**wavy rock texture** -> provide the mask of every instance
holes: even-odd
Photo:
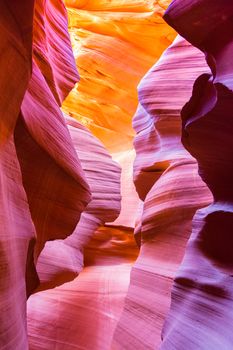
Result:
[[[83,250],[97,229],[106,222],[114,221],[120,212],[120,203],[121,199],[120,192],[120,168],[111,158],[107,151],[97,139],[83,126],[72,118],[67,117],[66,119],[75,149],[78,155],[92,194],[92,199],[82,214],[79,222],[72,235],[64,240],[57,240],[54,242],[47,242],[45,247],[38,260],[37,269],[40,278],[41,284],[40,288],[51,288],[76,277],[83,267]]]
[[[0,32],[1,36],[0,47],[1,52],[0,65],[0,108],[1,112],[0,127],[0,244],[0,349],[27,349],[26,318],[26,279],[28,283],[31,276],[35,279],[35,271],[33,262],[28,252],[35,239],[35,230],[31,220],[25,192],[22,185],[22,177],[14,143],[14,129],[20,109],[21,103],[30,77],[31,63],[31,49],[32,33],[30,29],[32,22],[32,7],[29,1],[25,1],[22,6],[25,13],[21,13],[22,7],[18,3],[6,5],[3,1],[0,5]],[[17,25],[13,16],[18,16],[21,22]],[[23,35],[19,36],[19,28]]]
[[[134,227],[138,199],[133,188],[131,165],[134,157],[132,142],[134,134],[131,125],[131,119],[137,104],[136,86],[142,76],[168,45],[175,33],[165,26],[161,18],[164,8],[158,3],[124,1],[120,3],[116,1],[108,2],[79,2],[66,2],[69,7],[71,37],[75,55],[81,78],[80,82],[63,104],[63,110],[86,126],[95,135],[101,140],[110,151],[114,159],[122,165],[122,191],[123,197],[121,214],[113,226],[106,226],[98,229],[84,251],[85,268],[74,280],[56,288],[38,293],[29,299],[28,308],[28,325],[31,349],[62,348],[110,349],[113,333],[121,312],[129,281],[130,270],[138,252],[130,227]],[[80,249],[94,230],[93,217],[97,228],[100,217],[96,217],[96,207],[95,197],[82,215],[74,234],[63,242],[55,242],[60,246],[55,253],[55,244],[47,243],[38,265],[42,278],[46,283],[52,279],[58,284],[65,279],[57,280],[57,276],[61,273],[73,272],[69,277],[74,279],[74,273],[80,272]],[[76,135],[72,136],[77,148],[83,149],[80,132],[76,131]],[[81,163],[91,157],[79,151]],[[43,275],[43,264],[51,265]],[[86,216],[92,204],[93,216]],[[61,250],[63,253],[64,261],[58,261]],[[91,191],[96,194],[94,184],[90,184]],[[68,244],[76,248],[72,251],[67,249]],[[72,259],[74,250],[76,262],[75,267]],[[53,267],[48,256],[53,256]],[[157,39],[157,45],[149,45]],[[127,225],[128,229],[116,227]],[[42,329],[47,331],[41,336]],[[70,263],[65,262],[66,257]],[[42,318],[44,323],[39,323]],[[148,45],[145,49],[145,41]]]
[[[35,270],[34,261],[41,250],[46,240],[64,237],[71,233],[90,198],[89,189],[61,112],[50,89],[32,57],[33,1],[26,1],[22,4],[16,1],[10,3],[1,2],[0,7],[1,57],[0,62],[1,82],[0,89],[1,115],[0,130],[1,134],[0,147],[0,178],[1,182],[0,209],[1,224],[0,229],[0,244],[1,250],[0,269],[1,273],[0,290],[0,347],[7,350],[20,349],[24,350],[28,349],[26,330],[26,296],[30,294],[38,283],[38,278]],[[64,56],[63,62],[64,71],[69,68],[69,56]],[[57,63],[53,60],[54,77],[58,74],[56,68]],[[63,34],[60,33],[60,42],[62,47]],[[68,37],[67,28],[63,28],[66,37]],[[58,19],[57,13],[50,21]],[[44,6],[55,4],[47,1]],[[70,65],[76,71],[73,60]],[[74,85],[70,83],[69,88]]]
[[[47,243],[38,260],[37,268],[41,282],[40,289],[51,288],[33,295],[28,301],[28,329],[30,349],[78,349],[82,348],[89,349],[109,349],[113,332],[123,306],[124,297],[127,291],[129,275],[132,263],[135,259],[138,251],[133,236],[132,230],[127,231],[123,229],[107,227],[98,228],[107,221],[113,221],[120,212],[120,170],[118,165],[113,161],[99,141],[83,126],[72,118],[66,118],[73,143],[78,154],[92,193],[92,199],[83,213],[79,222],[72,235],[65,239]],[[85,259],[85,267],[82,273],[83,263],[83,254]],[[62,286],[50,289],[58,285]],[[56,303],[59,297],[59,305]],[[70,280],[71,282],[61,285]]]
[[[78,74],[75,63],[73,52],[71,47],[70,36],[67,30],[68,22],[66,9],[62,1],[50,0],[35,0],[33,42],[33,56],[53,94],[58,104],[61,105],[63,101],[78,80]]]
[[[134,228],[138,204],[138,197],[133,185],[132,165],[135,155],[133,144],[134,131],[132,127],[132,118],[138,105],[137,86],[142,77],[160,56],[163,50],[167,48],[175,36],[175,32],[164,23],[162,16],[170,1],[120,0],[82,1],[68,0],[64,1],[68,9],[70,34],[75,57],[81,80],[65,101],[62,107],[65,113],[75,118],[88,128],[94,135],[102,141],[113,157],[122,166],[122,210],[116,224]]]
[[[32,283],[31,278],[38,284],[32,257],[29,250],[33,249],[35,241],[35,230],[30,215],[25,192],[22,185],[22,179],[19,165],[13,140],[13,135],[5,140],[5,145],[0,147],[0,182],[1,186],[0,207],[0,218],[1,222],[0,231],[0,296],[1,300],[0,309],[0,349],[27,349],[26,318],[26,298],[27,290]]]
[[[134,166],[135,184],[140,197],[144,202],[142,214],[135,231],[138,243],[141,244],[140,254],[132,270],[130,285],[125,304],[124,310],[114,335],[114,345],[116,349],[158,349],[160,343],[161,331],[170,302],[170,292],[174,275],[182,259],[187,241],[191,232],[191,221],[196,210],[211,201],[211,196],[207,188],[198,175],[196,162],[183,147],[180,140],[181,125],[180,111],[186,100],[190,97],[194,80],[200,73],[208,71],[202,54],[181,37],[177,37],[173,44],[165,51],[161,58],[142,80],[139,86],[139,94],[140,104],[133,121],[137,134],[134,142],[137,155]]]
[[[1,55],[1,59],[0,63],[2,67],[0,71],[1,88],[0,101],[1,110],[0,129],[0,145],[8,141],[12,134],[16,123],[20,108],[21,103],[30,78],[31,64],[32,30],[31,30],[33,18],[33,2],[30,0],[26,0],[21,7],[16,1],[12,2],[8,5],[2,1],[0,5],[1,37],[1,51],[5,55]],[[13,17],[18,17],[19,21],[17,24]],[[12,100],[12,104],[8,102]]]
[[[82,212],[88,200],[87,193],[87,187],[84,177],[83,171],[79,162],[63,117],[55,100],[41,73],[34,63],[33,68],[32,77],[22,103],[21,112],[15,132],[15,139],[17,154],[21,167],[24,186],[26,191],[33,221],[37,231],[36,257],[48,239],[64,238],[73,231],[77,222],[77,214]]]
[[[230,187],[232,174],[232,71],[231,67],[233,6],[230,1],[205,0],[174,0],[165,15],[166,21],[193,45],[179,36],[144,77],[139,86],[139,107],[136,87],[143,76],[173,40],[176,32],[163,21],[162,16],[170,1],[138,0],[64,0],[27,0],[21,1],[0,2],[0,109],[0,317],[0,348],[5,350],[74,349],[106,350],[113,349],[197,349],[232,349],[232,280],[233,256],[231,232],[232,226],[232,191]],[[182,264],[176,276],[172,293],[172,303],[163,332],[163,343],[160,344],[161,330],[169,307],[172,282],[182,259]],[[180,118],[181,108],[192,97],[182,110],[182,127]],[[65,4],[68,9],[70,38]],[[79,69],[81,80],[74,88],[79,79],[76,64]],[[136,191],[133,186],[132,162]],[[29,295],[26,319],[26,300]],[[64,117],[60,106],[69,117]]]
[[[7,6],[1,2],[1,29],[3,33],[1,43],[5,54],[1,63],[1,109],[2,114],[1,125],[1,142],[4,146],[2,150],[2,166],[4,170],[1,178],[4,190],[8,190],[13,178],[12,172],[14,168],[15,193],[11,198],[3,193],[2,215],[5,223],[3,228],[9,228],[9,238],[1,237],[3,253],[2,267],[6,263],[5,259],[10,256],[5,253],[11,241],[12,258],[11,262],[12,272],[5,276],[2,292],[10,310],[7,321],[5,317],[1,323],[2,338],[6,348],[13,349],[18,348],[27,349],[24,317],[26,292],[24,273],[27,264],[28,295],[33,290],[38,282],[34,267],[34,242],[32,238],[36,237],[35,257],[37,257],[48,239],[63,238],[73,231],[81,212],[90,198],[82,170],[62,116],[58,107],[78,77],[69,43],[69,38],[66,28],[67,19],[62,1],[50,1],[42,2],[38,0],[35,4],[35,12],[33,18],[33,1],[25,1],[23,7],[13,2]],[[16,286],[15,297],[10,299],[5,296],[11,285]],[[22,233],[19,240],[17,235],[21,225],[26,233],[23,244]],[[16,120],[17,124],[14,137],[15,147],[12,138]],[[103,220],[113,220],[110,214]],[[12,214],[15,218],[15,226],[10,218]],[[34,32],[34,39],[32,44],[32,28]],[[14,100],[9,103],[13,95]],[[18,205],[19,198],[22,205]],[[127,178],[129,172],[125,171]],[[33,46],[33,58],[31,55]],[[19,313],[22,317],[18,318]]]
[[[162,17],[168,1],[138,1],[127,0],[121,1],[117,0],[109,1],[75,1],[65,0],[68,9],[69,19],[69,28],[75,57],[81,79],[79,83],[63,104],[63,110],[87,126],[105,145],[112,152],[117,152],[132,149],[132,141],[134,134],[131,123],[133,115],[136,109],[138,100],[136,87],[142,77],[173,39],[175,35],[174,31],[165,24]]]
[[[103,227],[96,232],[86,249],[84,255],[86,259],[84,268],[77,278],[56,288],[40,292],[33,295],[29,298],[28,305],[28,328],[30,349],[34,350],[43,349],[73,349],[82,349],[107,350],[111,349],[111,342],[113,333],[122,310],[125,296],[128,288],[130,272],[133,263],[138,253],[135,243],[132,231],[118,228]]]
[[[212,74],[203,74],[196,80],[191,98],[182,111],[182,140],[184,145],[188,150],[198,161],[199,173],[212,192],[214,199],[212,204],[206,208],[198,211],[194,218],[192,235],[189,241],[184,259],[176,277],[173,290],[171,308],[164,331],[164,341],[161,349],[232,349],[233,337],[231,326],[233,319],[232,307],[233,303],[232,278],[233,264],[232,225],[233,221],[231,180],[232,174],[232,105],[233,101],[232,88],[232,68],[230,63],[233,49],[232,40],[232,24],[233,4],[228,1],[219,2],[215,1],[184,1],[181,6],[180,1],[174,1],[166,14],[165,19],[192,43],[205,53]]]

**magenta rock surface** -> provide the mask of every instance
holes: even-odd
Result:
[[[214,197],[212,205],[197,211],[193,221],[193,229],[182,264],[176,276],[173,289],[171,309],[163,333],[163,343],[160,349],[175,349],[179,350],[192,349],[214,350],[221,349],[231,350],[233,345],[233,290],[232,286],[233,266],[233,241],[232,234],[233,224],[232,189],[233,129],[232,112],[233,108],[232,79],[232,68],[231,61],[233,50],[232,29],[233,5],[231,1],[181,1],[173,1],[165,16],[165,20],[192,43],[205,53],[206,58],[211,70],[211,74],[203,74],[198,77],[194,85],[192,97],[182,110],[182,141],[187,150],[198,160],[199,173],[210,189]]]
[[[0,177],[1,185],[0,208],[0,218],[1,222],[0,231],[0,296],[1,300],[0,313],[0,349],[16,349],[23,350],[27,349],[26,316],[26,302],[27,292],[38,283],[33,261],[30,251],[33,247],[35,242],[35,230],[30,215],[25,192],[22,185],[22,179],[19,164],[16,155],[15,146],[11,135],[0,150]]]
[[[0,240],[0,348],[6,350],[28,350],[26,322],[26,299],[33,291],[39,283],[34,264],[39,253],[48,239],[63,238],[71,234],[77,223],[81,213],[90,199],[89,187],[72,143],[65,121],[57,103],[43,75],[32,57],[33,40],[33,27],[34,1],[28,0],[22,2],[14,1],[0,3],[0,32],[1,36],[0,47],[1,52],[0,65],[0,106],[1,110],[0,129]],[[53,59],[54,77],[59,75],[55,62]],[[62,96],[73,86],[73,82],[68,84]],[[69,68],[69,54],[64,61]],[[62,47],[63,36],[60,32],[60,43]],[[67,51],[71,53],[71,48],[67,46]],[[67,28],[63,28],[67,36]],[[74,59],[70,64],[74,67]],[[45,1],[44,6],[49,4]]]
[[[63,101],[79,78],[71,45],[70,38],[68,31],[68,22],[66,9],[63,0],[36,0],[35,4],[34,21],[33,44],[33,56],[54,96],[58,104],[61,105]]]
[[[26,304],[27,290],[31,290],[29,286],[31,278],[37,283],[33,259],[28,251],[33,247],[35,236],[35,230],[31,219],[26,195],[22,183],[22,177],[14,143],[14,129],[20,109],[21,103],[30,78],[31,62],[31,51],[32,33],[30,29],[32,24],[32,1],[26,1],[22,5],[15,1],[8,4],[0,2],[0,33],[1,37],[0,46],[1,57],[0,62],[0,110],[1,114],[0,123],[0,239],[0,348],[8,350],[15,349],[23,350],[27,349],[26,317]],[[20,19],[18,27],[14,19],[14,15]],[[23,32],[21,36],[18,31]]]
[[[133,263],[138,253],[138,250],[135,243],[132,230],[116,227],[105,226],[96,230],[91,240],[86,246],[84,252],[85,262],[85,266],[78,276],[71,281],[54,288],[38,292],[29,297],[27,310],[28,312],[28,330],[30,350],[51,349],[56,349],[60,350],[65,349],[73,350],[77,349],[107,350],[111,349],[112,336],[122,311],[125,297],[128,288],[130,272]],[[78,239],[77,234],[73,238]]]
[[[46,241],[57,238],[64,238],[75,229],[77,221],[77,214],[82,212],[87,203],[87,186],[84,178],[84,174],[74,148],[62,114],[57,104],[38,67],[34,64],[31,79],[21,107],[21,112],[15,133],[15,139],[18,157],[22,170],[23,183],[27,194],[32,217],[37,231],[36,256],[40,253]]]
[[[162,327],[170,302],[170,292],[175,273],[183,257],[186,244],[191,232],[191,222],[196,210],[208,204],[212,199],[209,191],[198,175],[196,161],[184,148],[180,140],[181,132],[180,110],[191,94],[193,83],[198,75],[209,71],[204,59],[204,55],[182,38],[178,36],[174,42],[165,52],[160,59],[142,80],[139,86],[139,96],[140,104],[133,121],[137,134],[134,142],[137,155],[134,166],[135,184],[140,197],[144,202],[142,213],[135,231],[137,241],[141,246],[139,256],[132,270],[130,285],[122,315],[114,335],[114,345],[116,349],[159,349]]]
[[[120,212],[121,195],[120,194],[120,167],[111,158],[107,151],[97,138],[92,135],[85,127],[72,118],[66,117],[66,120],[73,144],[78,155],[92,194],[92,199],[81,215],[81,218],[72,235],[63,240],[59,240],[47,242],[38,260],[37,267],[41,283],[40,289],[50,288],[75,278],[83,267],[83,250],[90,240],[96,230],[106,222],[110,222],[116,219]]]
[[[229,0],[174,0],[163,17],[180,34],[168,48],[175,31],[164,23],[161,17],[171,0],[144,1],[120,0],[81,1],[71,0],[2,0],[0,4],[0,276],[0,350],[222,350],[233,350],[233,186],[233,72],[231,63],[233,52],[233,3]],[[157,60],[163,47],[167,49],[142,80],[138,87],[139,105],[133,120],[135,132],[134,149],[131,143],[134,133],[130,125],[130,117],[137,102],[134,87],[151,62],[151,52]],[[72,42],[75,53],[80,50],[75,63],[71,45],[65,2],[68,7]],[[83,80],[66,100],[79,79],[77,64]],[[158,25],[162,28],[155,33],[156,43],[152,46],[152,33]],[[61,107],[69,116],[74,116],[88,127],[63,114]],[[139,34],[142,22],[145,27],[145,37]],[[95,135],[105,142],[106,149]],[[125,55],[128,47],[131,51],[129,56]]]

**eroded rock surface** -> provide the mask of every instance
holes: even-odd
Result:
[[[76,277],[83,267],[83,250],[90,240],[96,230],[107,222],[112,222],[119,215],[121,199],[120,192],[120,169],[117,163],[113,162],[110,156],[99,140],[94,137],[85,127],[72,118],[66,117],[66,120],[73,144],[78,155],[92,194],[92,199],[81,215],[81,218],[72,235],[63,240],[59,240],[47,242],[45,247],[39,258],[37,266],[41,283],[40,288],[51,288]]]
[[[181,37],[177,37],[173,44],[167,49],[160,59],[144,77],[139,86],[139,96],[140,104],[134,118],[133,123],[137,133],[134,143],[137,154],[134,166],[135,184],[140,197],[144,202],[142,213],[135,231],[137,243],[141,245],[139,256],[132,270],[130,285],[123,313],[117,327],[114,337],[114,344],[117,349],[158,349],[160,344],[161,332],[165,317],[170,304],[170,293],[173,279],[176,271],[183,257],[187,241],[190,235],[192,218],[197,209],[211,202],[211,195],[197,173],[197,163],[184,148],[181,142],[181,125],[180,112],[185,102],[191,95],[193,82],[200,73],[208,71],[203,54]]]
[[[0,290],[0,348],[8,350],[18,349],[23,350],[28,350],[26,324],[26,297],[31,294],[39,282],[34,263],[46,240],[58,238],[63,238],[72,233],[81,213],[90,199],[89,189],[69,135],[63,116],[53,95],[34,59],[32,49],[34,45],[32,33],[34,28],[33,1],[27,1],[23,3],[15,1],[11,2],[2,1],[0,5],[1,58],[0,63],[0,106],[1,110],[0,133],[0,179],[1,183],[0,208],[0,244],[1,250],[0,269],[1,273]],[[65,9],[62,2],[47,2],[43,6],[63,6],[65,17]],[[62,46],[64,32],[68,38],[67,28],[65,26],[62,33],[58,34]],[[64,60],[69,67],[69,57],[59,58],[59,64]],[[60,16],[56,15],[50,21],[59,20]],[[57,62],[52,61],[52,67],[56,68]],[[70,65],[76,70],[73,59]],[[73,87],[73,81],[68,88]],[[72,77],[76,81],[76,74]]]
[[[26,0],[22,2],[14,0],[0,3],[0,230],[0,348],[6,350],[55,350],[89,349],[93,350],[126,349],[176,349],[231,350],[233,342],[232,284],[233,253],[232,246],[232,118],[232,24],[233,6],[230,1],[204,0],[174,0],[164,17],[174,29],[164,22],[162,17],[170,1],[138,0],[80,0]],[[175,276],[171,305],[163,332],[163,341],[161,345],[161,331],[170,305],[172,284]],[[171,45],[175,35],[174,28],[181,34]],[[29,295],[26,318],[26,300]]]
[[[205,53],[209,65],[211,69],[211,73],[200,75],[195,82],[192,97],[182,110],[182,140],[185,147],[198,160],[199,173],[210,189],[214,198],[212,204],[196,213],[193,223],[193,228],[184,259],[176,277],[173,289],[171,308],[164,331],[164,341],[161,349],[232,349],[233,337],[230,325],[233,321],[232,306],[232,259],[233,255],[232,246],[232,189],[231,185],[232,167],[232,101],[232,69],[231,65],[232,45],[232,24],[233,4],[228,1],[219,2],[215,1],[184,1],[181,6],[180,2],[174,1],[166,14],[165,19],[192,43]]]

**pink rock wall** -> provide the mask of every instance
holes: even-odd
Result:
[[[27,277],[33,272],[32,263],[27,269],[27,254],[29,242],[33,242],[34,235],[34,228],[30,216],[25,192],[22,185],[22,178],[14,144],[13,134],[23,96],[29,80],[31,65],[30,60],[31,32],[24,29],[32,24],[32,10],[30,5],[30,1],[26,1],[23,15],[21,14],[20,7],[17,3],[11,4],[7,7],[5,3],[1,1],[0,8],[0,19],[2,24],[0,28],[1,37],[0,46],[1,52],[5,52],[5,55],[1,55],[0,66],[1,64],[0,75],[1,84],[0,103],[1,112],[0,127],[0,179],[1,183],[0,208],[0,288],[1,303],[0,322],[0,347],[8,349],[14,348],[27,349],[26,320],[26,288],[25,269]],[[18,28],[12,15],[12,7],[21,20]],[[25,35],[19,36],[19,27]],[[12,286],[14,286],[14,293],[12,293]]]
[[[79,222],[71,236],[68,237],[64,240],[59,240],[47,242],[45,247],[39,258],[37,266],[41,283],[40,288],[51,288],[58,284],[74,279],[83,268],[83,250],[90,240],[95,231],[106,222],[111,222],[119,215],[121,198],[120,193],[120,169],[117,163],[113,162],[109,154],[99,141],[82,125],[72,118],[66,117],[66,120],[73,144],[78,155],[92,194],[92,199],[82,214]]]
[[[120,168],[112,159],[100,142],[83,126],[72,118],[66,117],[67,122],[74,146],[78,154],[92,194],[92,199],[82,214],[79,222],[71,236],[63,240],[47,242],[38,260],[37,268],[41,282],[40,286],[36,293],[28,299],[28,330],[30,349],[46,349],[51,348],[64,349],[76,349],[81,348],[94,349],[109,349],[113,332],[121,311],[128,286],[128,279],[132,261],[136,258],[137,248],[133,238],[132,230],[127,231],[117,228],[103,227],[103,223],[113,221],[120,213]],[[85,267],[83,270],[83,261],[85,257]],[[37,292],[44,289],[49,289],[42,292]]]
[[[184,1],[181,6],[180,2],[174,1],[165,16],[166,21],[175,28],[191,42],[204,52],[211,70],[210,74],[202,74],[195,82],[192,97],[182,110],[182,142],[187,149],[198,161],[199,173],[210,189],[214,197],[212,205],[198,211],[194,218],[192,232],[182,264],[177,273],[173,289],[171,309],[163,333],[164,341],[161,349],[232,349],[233,337],[231,326],[233,320],[232,307],[232,259],[233,255],[232,246],[232,209],[231,200],[232,196],[231,181],[232,168],[231,164],[232,154],[232,75],[231,71],[232,35],[232,22],[233,6],[231,2],[227,1],[220,2],[216,1]]]
[[[16,1],[9,3],[2,1],[0,5],[1,37],[0,44],[1,48],[0,75],[1,82],[0,89],[1,100],[0,145],[1,213],[0,240],[1,252],[0,269],[1,273],[0,292],[1,305],[0,314],[0,347],[9,350],[17,349],[24,350],[28,348],[26,326],[26,298],[38,284],[38,279],[35,269],[34,262],[46,240],[64,237],[72,233],[81,213],[90,199],[89,189],[75,151],[62,114],[41,72],[32,58],[33,7],[34,1],[26,1],[22,4]],[[69,57],[63,57],[67,67],[69,67]],[[61,43],[63,35],[59,35]],[[70,67],[75,67],[72,61]],[[53,61],[54,68],[57,63]]]
[[[128,289],[130,272],[132,265],[136,258],[138,251],[133,236],[132,231],[121,228],[117,228],[101,227],[95,234],[87,246],[84,253],[85,259],[85,267],[76,278],[55,288],[33,294],[28,301],[28,329],[30,349],[34,350],[43,349],[71,349],[77,350],[81,348],[97,350],[101,349],[108,350],[112,348],[112,337],[124,305],[124,299]]]
[[[132,270],[130,285],[123,313],[117,327],[114,337],[114,344],[117,349],[158,349],[160,343],[161,331],[170,302],[170,292],[175,273],[183,257],[187,240],[191,232],[191,222],[196,210],[211,201],[211,196],[207,188],[198,175],[196,162],[184,148],[180,141],[181,129],[180,110],[191,94],[193,82],[200,73],[208,71],[203,55],[181,37],[177,37],[173,44],[167,49],[158,62],[145,76],[139,86],[139,96],[140,104],[133,121],[134,126],[137,133],[134,144],[137,154],[134,167],[135,184],[140,197],[144,202],[140,223],[135,232],[140,246],[140,253]]]
[[[60,108],[64,100],[79,79],[69,37],[66,9],[62,0],[28,0],[21,2],[13,0],[0,3],[0,249],[0,349],[9,350],[87,349],[96,350],[123,349],[231,350],[233,342],[232,283],[233,252],[231,235],[232,227],[232,115],[232,25],[233,6],[230,1],[205,0],[174,0],[165,14],[165,19],[180,34],[141,81],[138,88],[139,104],[133,123],[136,134],[134,143],[136,158],[132,165],[135,153],[131,146],[132,133],[130,119],[136,101],[135,84],[155,54],[159,54],[174,36],[174,31],[164,23],[161,16],[169,1],[116,1],[109,3],[104,1],[66,1],[73,16],[73,40],[83,34],[82,46],[97,50],[96,39],[109,36],[96,54],[99,58],[86,72],[95,74],[95,82],[81,83],[68,98],[65,109],[74,108],[73,113],[81,122],[94,121],[88,130],[78,122],[62,113]],[[108,89],[112,69],[117,83],[109,96],[113,104],[110,108],[101,94]],[[158,47],[145,43],[144,36],[153,39],[153,32],[159,25],[162,29],[156,33]],[[81,60],[83,75],[90,61],[85,53]],[[89,107],[84,97],[89,90],[94,97]],[[130,62],[124,54],[128,47],[132,48]],[[112,158],[99,140],[104,142],[112,153]],[[134,181],[138,196],[133,188],[132,167],[134,171]],[[82,24],[83,30],[76,29],[78,23]],[[100,60],[106,52],[105,63]],[[141,36],[141,25],[146,29]],[[97,64],[102,64],[103,75]],[[123,67],[127,67],[129,80]],[[84,111],[92,114],[83,116]],[[98,98],[101,106],[97,108]],[[100,84],[105,81],[105,88]]]
[[[70,37],[67,29],[68,25],[67,14],[65,6],[62,0],[35,0],[34,18],[33,39],[33,56],[40,69],[58,104],[61,105],[78,79],[78,73],[76,67],[70,40]]]

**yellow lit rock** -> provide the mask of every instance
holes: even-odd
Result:
[[[101,140],[113,155],[119,152],[131,150],[134,133],[132,126],[132,118],[138,105],[137,86],[142,77],[155,62],[175,37],[175,32],[163,21],[162,16],[170,1],[118,0],[109,1],[105,0],[89,1],[65,0],[69,17],[69,29],[73,48],[80,77],[80,81],[70,94],[63,105],[63,110],[89,128],[93,134]]]

